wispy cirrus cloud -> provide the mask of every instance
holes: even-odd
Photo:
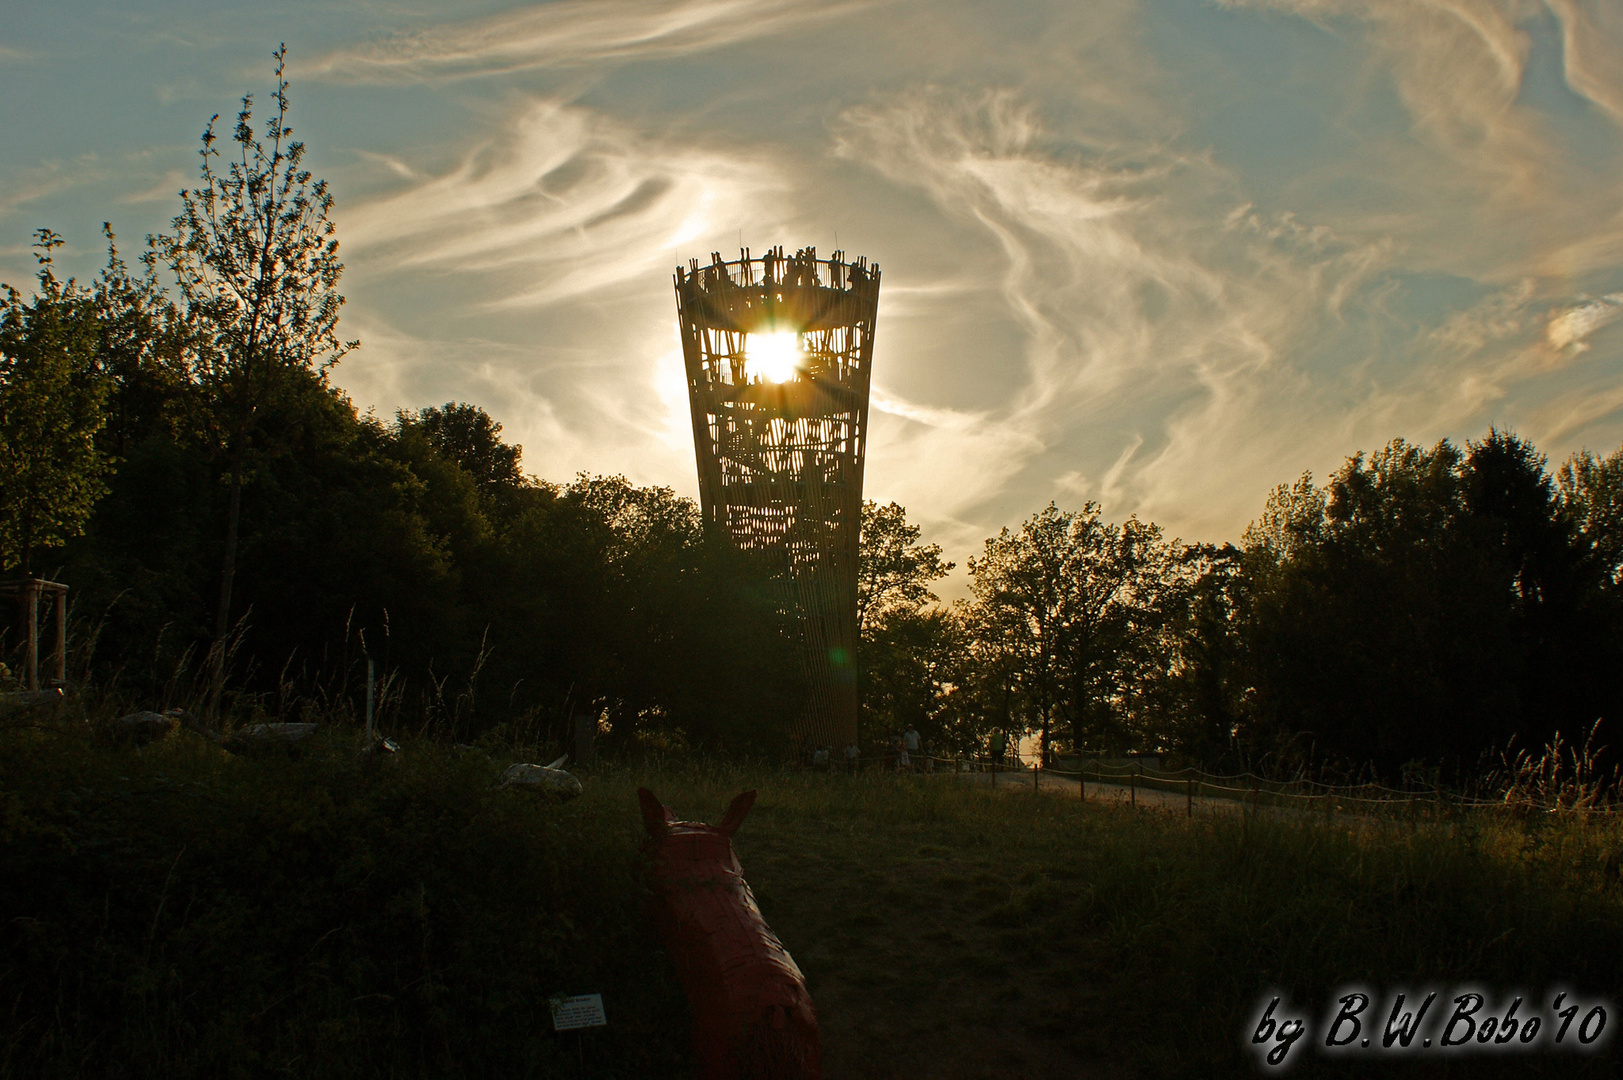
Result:
[[[299,68],[299,74],[355,82],[490,75],[543,67],[568,67],[618,60],[685,55],[778,34],[807,22],[838,17],[876,0],[562,0],[475,21],[456,23],[329,53]]]
[[[1377,446],[1399,433],[1423,440],[1504,419],[1501,404],[1515,394],[1533,436],[1571,431],[1562,417],[1591,414],[1592,382],[1552,382],[1547,376],[1619,313],[1613,296],[1575,303],[1563,295],[1563,282],[1523,277],[1506,284],[1440,274],[1425,233],[1406,234],[1404,218],[1383,214],[1351,231],[1296,212],[1243,203],[1244,180],[1205,155],[1167,144],[1082,138],[1085,149],[1056,141],[1031,103],[1012,90],[968,91],[926,85],[849,109],[836,129],[836,151],[924,192],[947,214],[974,224],[996,239],[1003,266],[990,276],[1022,338],[1023,380],[961,425],[965,432],[1019,431],[955,475],[989,479],[964,490],[1016,489],[1102,500],[1110,513],[1150,516],[1187,535],[1224,535],[1256,508],[1267,489],[1305,462],[1328,468],[1354,447]],[[1449,314],[1416,302],[1436,288],[1480,297]]]
[[[1041,442],[1033,432],[1000,420],[994,413],[931,406],[907,400],[881,389],[875,389],[871,396],[869,456],[882,473],[882,499],[917,508],[913,516],[930,524],[932,535],[954,552],[974,551],[985,534],[985,520],[978,512],[986,502],[1016,476],[1024,462],[1041,450]]]
[[[670,270],[676,253],[739,221],[753,225],[772,217],[765,207],[783,193],[785,182],[772,162],[756,153],[659,140],[585,108],[554,100],[531,102],[511,115],[505,133],[468,153],[454,168],[344,212],[345,247],[360,254],[361,266],[420,269],[435,274],[481,274],[486,286],[482,305],[488,308],[538,307],[593,295]]]
[[[920,186],[946,212],[978,224],[996,238],[1004,266],[990,275],[1024,341],[1025,378],[968,429],[1020,432],[1021,438],[1001,441],[981,469],[999,488],[1022,472],[1020,486],[1039,490],[1056,475],[1076,497],[1105,499],[1115,512],[1139,511],[1195,529],[1256,501],[1257,475],[1282,448],[1322,427],[1322,416],[1275,425],[1259,438],[1254,423],[1267,401],[1307,382],[1305,366],[1290,355],[1316,332],[1336,323],[1393,255],[1386,240],[1358,243],[1284,213],[1270,216],[1236,201],[1233,179],[1205,158],[1154,144],[1104,144],[1094,155],[1057,155],[1047,148],[1037,113],[1013,91],[964,92],[924,87],[846,112],[836,136],[839,153],[867,162],[896,182]],[[1102,462],[1097,471],[1074,467],[1077,460]],[[1203,519],[1187,509],[1199,502],[1211,516]]]
[[[1381,171],[1370,176],[1403,183],[1411,210],[1401,228],[1429,243],[1428,256],[1483,274],[1518,275],[1530,253],[1548,246],[1549,237],[1590,238],[1598,225],[1611,238],[1623,237],[1613,216],[1616,200],[1599,200],[1589,176],[1575,167],[1549,112],[1530,106],[1525,94],[1534,45],[1533,28],[1544,5],[1524,0],[1220,0],[1231,9],[1282,12],[1318,22],[1335,34],[1358,36],[1372,63],[1385,69],[1407,112],[1410,132],[1421,144],[1410,149],[1388,136],[1370,147]],[[1561,61],[1569,88],[1623,122],[1623,12],[1603,0],[1545,0],[1561,28]],[[1466,224],[1475,223],[1482,235],[1471,235]]]
[[[1561,25],[1565,78],[1569,87],[1609,113],[1617,123],[1623,124],[1623,9],[1608,0],[1544,0]]]
[[[544,475],[568,475],[585,466],[661,483],[690,472],[668,432],[687,429],[686,406],[661,391],[681,365],[667,347],[675,328],[669,276],[679,255],[699,255],[740,230],[780,229],[785,182],[775,162],[758,154],[656,136],[567,101],[534,100],[512,110],[502,131],[439,175],[423,175],[404,162],[390,171],[413,178],[396,190],[343,210],[340,222],[359,328],[371,328],[362,351],[346,363],[339,380],[363,403],[433,403],[478,387],[481,402],[504,419],[509,435],[526,445],[526,468]],[[388,302],[387,297],[427,297],[433,304]]]

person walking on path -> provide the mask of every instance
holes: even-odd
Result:
[[[920,736],[915,727],[910,725],[903,737],[903,755],[902,759],[904,767],[910,767],[911,758],[919,754],[921,743]]]
[[[852,775],[856,775],[859,770],[859,765],[861,753],[859,746],[853,741],[847,745],[844,751],[845,760]]]

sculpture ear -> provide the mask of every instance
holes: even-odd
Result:
[[[722,821],[717,827],[718,831],[730,838],[743,823],[758,794],[755,790],[748,790],[738,795],[730,804]]]
[[[658,838],[664,835],[673,816],[651,791],[645,788],[639,788],[638,793],[645,830],[650,837]]]

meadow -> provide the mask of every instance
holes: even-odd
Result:
[[[643,915],[636,787],[649,786],[683,818],[714,820],[739,789],[761,792],[735,843],[763,913],[802,966],[819,1009],[827,1077],[1254,1076],[1258,1065],[1244,1038],[1265,993],[1283,993],[1317,1017],[1348,982],[1388,988],[1475,985],[1539,995],[1553,987],[1623,1003],[1623,828],[1613,817],[1476,812],[1432,825],[1310,815],[1174,814],[934,776],[824,775],[735,762],[650,757],[589,770],[581,799],[557,805],[497,784],[501,765],[542,755],[492,743],[468,749],[408,739],[394,757],[359,759],[354,733],[335,726],[299,755],[239,759],[187,731],[143,748],[105,744],[81,724],[9,724],[0,731],[0,1077],[372,1076],[680,1077],[688,1075],[686,1005]],[[1616,1052],[1324,1057],[1302,1046],[1290,1075],[1614,1075]],[[546,999],[556,994],[602,993],[610,1025],[588,1036],[552,1033]]]

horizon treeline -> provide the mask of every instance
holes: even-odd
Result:
[[[1398,438],[1371,455],[1355,454],[1321,486],[1308,475],[1275,489],[1239,545],[1186,544],[1135,518],[1112,524],[1094,502],[1072,512],[1052,505],[993,538],[969,565],[973,597],[950,608],[901,602],[864,621],[862,660],[868,715],[897,731],[911,723],[951,747],[979,745],[989,727],[1039,734],[1047,749],[1098,754],[1167,753],[1215,768],[1461,782],[1502,767],[1517,748],[1538,752],[1561,736],[1569,746],[1611,741],[1623,694],[1623,454],[1575,453],[1553,473],[1533,444],[1492,428],[1478,441],[1421,447]]]
[[[1575,455],[1552,473],[1534,446],[1496,429],[1478,441],[1422,447],[1400,441],[1350,460],[1321,486],[1307,476],[1275,490],[1239,546],[1171,541],[1151,522],[1110,522],[1098,505],[1047,507],[989,540],[969,565],[972,597],[945,607],[929,590],[951,567],[896,504],[864,506],[859,606],[864,741],[875,747],[913,725],[941,751],[979,751],[994,731],[1041,733],[1050,752],[1168,752],[1215,767],[1411,770],[1462,778],[1512,743],[1536,747],[1618,715],[1623,651],[1623,453]],[[563,485],[528,476],[493,418],[469,403],[363,416],[318,368],[288,368],[263,397],[239,495],[235,594],[223,710],[239,719],[361,712],[366,658],[374,661],[384,722],[466,742],[495,733],[567,746],[575,717],[595,719],[611,744],[771,751],[802,699],[792,626],[772,562],[740,553],[702,529],[696,505],[666,489],[584,474]],[[71,585],[82,676],[105,697],[155,707],[204,704],[231,490],[210,415],[218,389],[180,364],[184,321],[150,279],[131,275],[112,250],[107,271],[89,288],[53,278],[47,234],[36,296],[11,293],[0,329],[0,434],[14,459],[29,437],[76,445],[47,482],[73,494],[67,513],[33,515],[20,482],[5,487],[5,572],[44,573]],[[45,401],[65,409],[55,436],[26,427]]]

